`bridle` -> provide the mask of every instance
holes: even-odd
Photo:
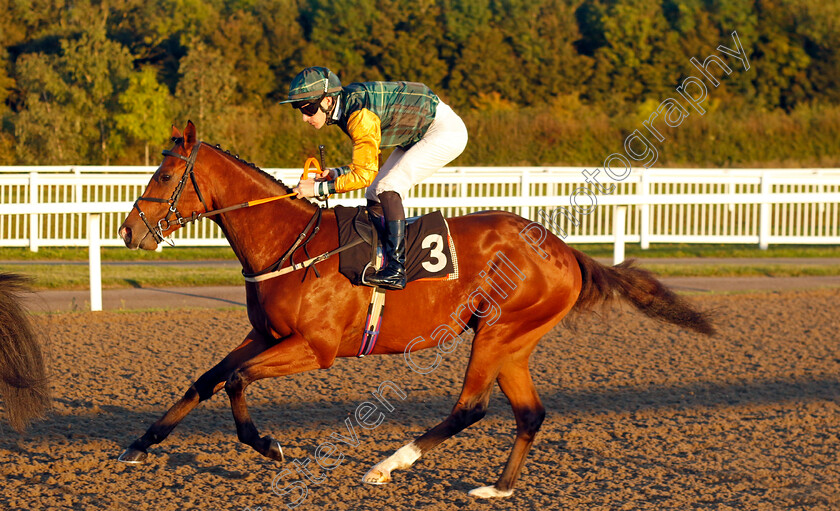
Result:
[[[199,149],[205,142],[199,141],[192,149],[189,157],[167,150],[162,151],[163,156],[173,156],[186,162],[185,170],[169,200],[139,196],[133,204],[143,222],[158,244],[163,241],[174,247],[174,243],[171,239],[163,237],[163,233],[174,223],[182,226],[205,217],[262,204],[297,195],[295,192],[283,195],[254,200],[210,211],[202,196],[194,174],[194,169]],[[305,269],[363,242],[361,238],[315,257],[312,257],[301,263],[294,263],[294,253],[302,247],[308,258],[306,246],[320,229],[322,209],[318,207],[310,220],[291,247],[274,263],[268,267],[255,273],[242,272],[246,281],[257,282],[277,277],[296,270]],[[190,178],[197,196],[206,210],[202,213],[193,212],[189,217],[182,216],[176,207],[185,188],[187,177]],[[156,226],[152,226],[139,206],[139,201],[144,201],[169,204],[167,215],[158,221]],[[315,157],[306,161],[303,179],[311,172],[320,173],[320,167]],[[291,258],[291,267],[283,268],[284,263]],[[309,170],[310,163],[315,164],[318,170]],[[314,268],[316,276],[320,277],[318,270]],[[174,221],[169,219],[174,215]]]
[[[163,232],[167,230],[172,224],[170,220],[174,214],[174,222],[181,226],[193,222],[210,213],[197,184],[194,172],[194,167],[200,147],[204,144],[200,141],[192,147],[189,157],[167,150],[162,151],[163,156],[170,156],[178,158],[186,162],[185,170],[170,198],[164,199],[140,196],[134,203],[134,207],[156,242],[158,244],[164,241],[172,247],[175,243],[170,239],[163,236]],[[193,212],[191,216],[184,218],[178,210],[177,206],[186,184],[187,176],[191,181],[195,191],[205,210],[204,213]],[[139,201],[145,201],[168,204],[169,208],[165,217],[159,220],[156,226],[152,226],[139,205]]]
[[[162,155],[175,157],[186,162],[185,170],[171,196],[168,200],[141,196],[135,201],[134,206],[143,222],[158,245],[163,241],[174,247],[174,242],[169,238],[164,237],[163,234],[173,223],[182,226],[194,222],[203,218],[239,209],[246,208],[289,197],[296,196],[294,192],[288,194],[254,200],[214,210],[209,209],[199,189],[194,172],[194,167],[200,147],[205,143],[200,141],[192,147],[189,157],[167,150],[162,151]],[[190,178],[197,196],[206,210],[202,213],[194,212],[189,216],[185,217],[181,215],[177,208],[178,202],[185,188],[187,177]],[[145,201],[168,204],[169,208],[165,217],[159,220],[155,226],[151,225],[146,216],[139,206],[139,201]],[[314,162],[317,166],[317,160],[310,158]],[[320,174],[320,166],[316,171]],[[309,160],[307,160],[307,169],[309,164]],[[306,172],[316,172],[308,170]],[[174,219],[170,219],[174,214]]]

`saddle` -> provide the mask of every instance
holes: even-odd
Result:
[[[419,280],[453,280],[458,277],[457,258],[454,245],[449,234],[448,225],[439,210],[422,216],[407,219],[406,232],[406,268],[407,282]],[[367,285],[363,278],[366,271],[371,272],[378,268],[377,259],[382,263],[382,249],[379,232],[374,222],[379,223],[381,229],[384,224],[382,217],[369,214],[367,208],[361,206],[354,208],[338,206],[334,208],[338,225],[340,246],[348,245],[361,239],[361,243],[340,253],[339,271],[355,285]]]
[[[436,211],[425,215],[406,220],[406,259],[405,263],[407,282],[418,280],[453,280],[458,278],[458,263],[454,245],[449,234],[448,225],[440,212]],[[340,247],[348,247],[340,253],[339,271],[355,285],[368,285],[365,281],[366,272],[372,272],[384,266],[384,250],[380,243],[379,229],[384,230],[384,218],[371,214],[366,207],[351,208],[338,206],[334,208],[338,225]],[[357,357],[363,357],[373,352],[382,324],[386,292],[382,288],[372,287],[362,338]]]

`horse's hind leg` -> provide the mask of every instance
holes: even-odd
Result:
[[[535,390],[528,367],[528,361],[526,357],[524,360],[506,363],[502,368],[497,379],[502,390],[508,398],[512,406],[516,422],[516,436],[513,448],[501,476],[494,486],[487,486],[474,489],[468,493],[474,497],[487,498],[509,496],[520,473],[526,457],[545,416],[545,410]]]
[[[152,445],[162,442],[190,411],[201,402],[211,397],[222,388],[231,371],[244,361],[254,356],[265,349],[267,345],[261,342],[255,342],[250,336],[215,366],[198,378],[182,397],[168,410],[164,416],[150,426],[144,435],[134,441],[117,459],[122,462],[135,464],[143,462],[147,457],[147,449]]]
[[[370,484],[384,484],[391,481],[391,471],[410,467],[421,456],[447,439],[480,420],[485,416],[494,378],[497,373],[499,364],[487,350],[478,350],[474,341],[473,352],[468,366],[464,384],[460,397],[449,416],[440,423],[410,443],[403,446],[393,454],[370,469],[361,480]]]
[[[420,437],[396,451],[393,455],[374,466],[363,478],[363,482],[374,484],[384,484],[391,480],[390,474],[391,470],[408,468],[421,456],[448,438],[456,434],[484,417],[492,388],[493,380],[497,378],[500,385],[513,406],[517,424],[517,437],[512,451],[502,475],[495,486],[478,488],[469,492],[472,496],[485,498],[509,496],[544,415],[544,409],[533,386],[528,369],[528,358],[541,337],[550,327],[547,321],[543,327],[520,334],[521,329],[519,324],[496,325],[490,330],[476,333],[462,393],[451,414],[442,422]],[[517,338],[514,344],[504,342],[512,338]]]

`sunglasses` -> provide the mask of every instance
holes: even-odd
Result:
[[[299,109],[304,115],[311,116],[315,115],[319,111],[320,107],[320,101],[318,102],[304,102],[294,103],[293,106],[295,109]]]

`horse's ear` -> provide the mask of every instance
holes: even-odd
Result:
[[[189,120],[184,131],[185,149],[189,151],[196,142],[196,129],[194,124]]]
[[[173,123],[172,128],[172,132],[171,139],[178,139],[183,138],[183,137],[181,133],[175,125]]]

